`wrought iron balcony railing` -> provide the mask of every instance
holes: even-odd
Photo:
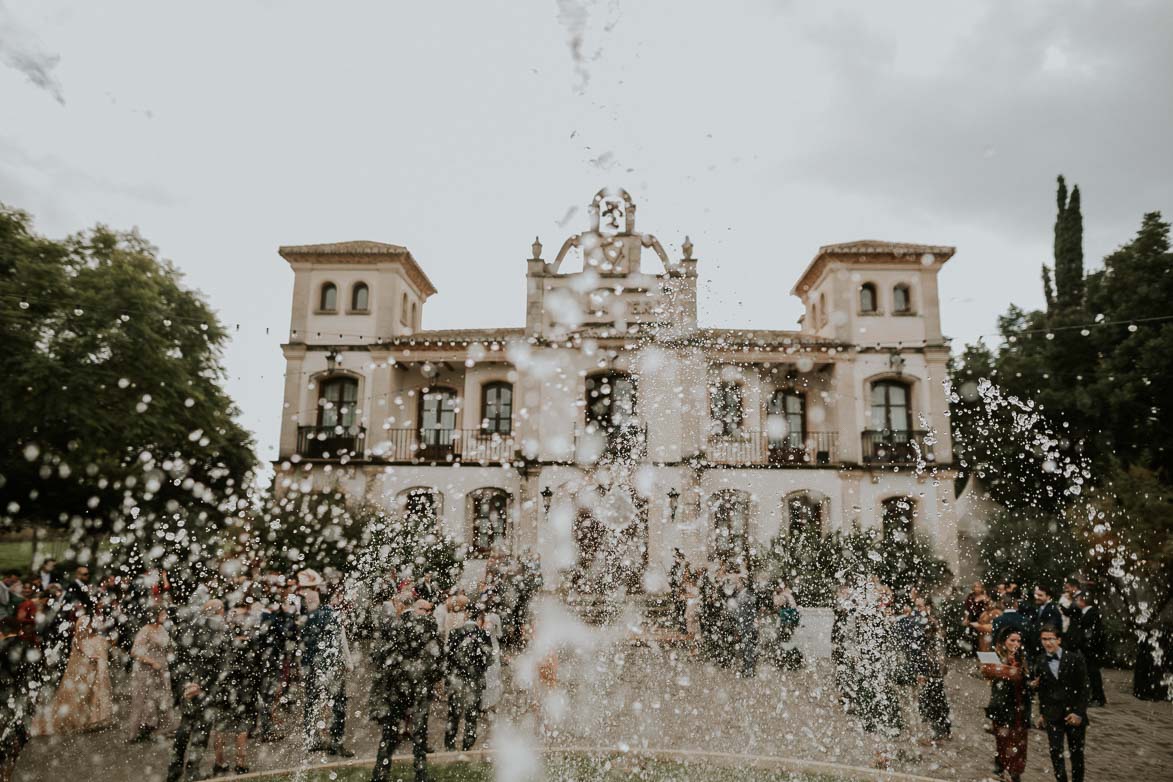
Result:
[[[928,432],[922,431],[864,430],[862,434],[862,444],[863,462],[871,463],[916,464],[922,460],[930,463],[934,461],[934,457],[931,444],[925,442]]]
[[[780,438],[765,432],[744,431],[728,435],[710,435],[704,458],[709,464],[729,466],[818,466],[838,463],[837,442],[837,432],[823,432],[791,433]]]
[[[299,426],[297,451],[302,457],[336,459],[345,456],[361,459],[364,453],[366,432],[364,427],[355,425],[349,426]]]
[[[388,429],[383,439],[375,443],[371,449],[371,457],[386,461],[401,463],[432,462],[448,462],[453,461],[487,463],[509,463],[516,458],[517,446],[513,434],[503,434],[480,429],[413,429]]]
[[[646,456],[647,446],[647,431],[643,425],[635,423],[622,424],[609,427],[592,422],[584,428],[575,431],[575,460],[581,463],[593,463],[601,461],[616,461],[639,462]]]

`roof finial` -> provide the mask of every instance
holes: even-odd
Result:
[[[543,247],[542,243],[540,241],[539,237],[535,236],[535,240],[531,246],[532,252],[532,260],[540,260]]]
[[[693,252],[693,245],[686,234],[682,247],[684,260],[691,260]]]

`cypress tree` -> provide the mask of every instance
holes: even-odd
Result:
[[[1084,281],[1082,241],[1083,231],[1079,189],[1076,185],[1068,196],[1065,180],[1059,175],[1057,193],[1057,215],[1054,230],[1054,251],[1055,304],[1059,310],[1068,310],[1077,308],[1083,304]]]

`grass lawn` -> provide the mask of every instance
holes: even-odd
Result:
[[[32,541],[6,541],[0,543],[0,572],[11,570],[18,570],[23,574],[29,570],[31,564],[32,550]]]
[[[836,782],[832,777],[806,775],[780,770],[752,769],[683,762],[639,759],[634,757],[596,758],[558,756],[546,758],[545,779],[551,782],[619,782],[623,780],[639,780],[643,782],[775,782]],[[488,762],[429,763],[429,779],[435,782],[495,782],[494,769]],[[307,771],[297,775],[265,777],[263,781],[282,782],[369,782],[371,771],[367,766],[332,770]],[[412,782],[414,775],[410,763],[394,763],[389,777],[392,782]]]

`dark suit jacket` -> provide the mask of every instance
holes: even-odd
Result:
[[[1067,607],[1060,607],[1061,614],[1067,621],[1067,627],[1063,635],[1063,649],[1077,650],[1084,654],[1086,662],[1087,655],[1083,630],[1080,619],[1080,609],[1073,604]]]
[[[1013,628],[1024,634],[1024,641],[1026,640],[1025,635],[1028,621],[1026,616],[1022,612],[1017,611],[1004,612],[993,619],[992,626],[992,636],[995,642],[1001,637],[1001,633],[1007,628]]]
[[[82,609],[88,614],[92,614],[95,606],[95,602],[88,585],[82,585],[75,579],[70,582],[65,589],[64,594],[64,599],[65,603],[73,606],[75,610]]]
[[[1052,601],[1043,606],[1035,606],[1030,624],[1030,638],[1027,639],[1032,657],[1042,654],[1041,648],[1040,634],[1043,627],[1052,626],[1062,629],[1062,616],[1059,606]]]
[[[1039,682],[1037,693],[1040,714],[1049,722],[1062,722],[1068,714],[1074,713],[1081,717],[1083,723],[1087,723],[1087,707],[1089,695],[1089,685],[1085,660],[1079,652],[1074,650],[1063,650],[1061,655],[1058,678],[1052,674],[1045,654],[1040,655],[1036,661],[1032,678],[1037,678]]]
[[[1083,651],[1088,662],[1094,665],[1102,664],[1106,651],[1106,639],[1104,634],[1103,623],[1098,607],[1093,605],[1088,607],[1087,611],[1081,614],[1078,619],[1083,635]]]
[[[1036,612],[1034,621],[1036,633],[1050,624],[1062,629],[1062,614],[1058,605],[1054,602],[1050,602],[1040,607]]]

